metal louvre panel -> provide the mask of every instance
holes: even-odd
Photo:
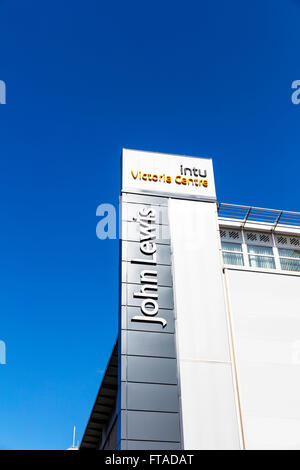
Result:
[[[265,246],[272,247],[273,245],[273,238],[271,233],[267,232],[263,232],[245,231],[244,233],[245,243],[248,245],[252,245]]]
[[[225,229],[221,227],[220,228],[220,235],[221,241],[231,242],[242,243],[243,239],[242,236],[242,232],[239,230],[229,229]]]
[[[279,248],[294,249],[299,250],[300,248],[300,237],[288,235],[281,235],[277,234],[279,235],[275,235],[275,242],[277,247]]]

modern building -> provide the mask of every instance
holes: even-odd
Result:
[[[300,213],[289,212],[217,203],[211,159],[197,158],[129,150],[122,150],[122,184],[120,200],[121,222],[119,329],[117,338],[81,443],[81,448],[118,449],[300,449]]]

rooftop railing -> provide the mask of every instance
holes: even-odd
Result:
[[[296,227],[300,227],[300,213],[281,210],[270,209],[247,206],[219,203],[218,206],[218,214],[219,218],[240,221],[243,226],[248,222],[256,222],[264,224],[272,225],[272,229],[275,229],[278,224],[281,225]]]

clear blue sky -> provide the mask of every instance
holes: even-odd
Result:
[[[233,203],[300,211],[299,190],[300,154],[300,107],[291,103],[291,82],[300,78],[300,0],[251,0],[144,1],[54,0],[0,0],[0,79],[7,83],[7,105],[0,105],[0,338],[7,343],[7,365],[0,365],[0,449],[63,449],[71,445],[73,424],[77,425],[80,441],[117,332],[118,241],[99,241],[96,237],[96,208],[101,202],[118,203],[121,147],[172,153],[213,157],[219,202]]]

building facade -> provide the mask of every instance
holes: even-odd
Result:
[[[211,159],[159,154],[124,149],[122,153],[122,184],[120,200],[120,299],[118,336],[81,443],[81,448],[116,449],[217,449],[300,449],[300,214],[296,213],[217,203]]]

